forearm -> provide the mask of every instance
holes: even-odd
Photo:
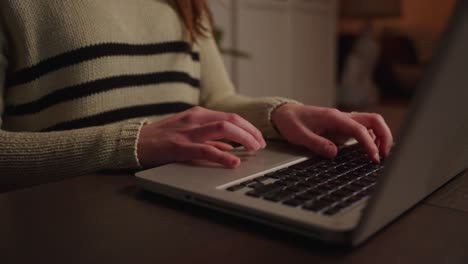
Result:
[[[80,175],[106,169],[118,169],[135,168],[139,166],[136,156],[136,142],[141,125],[138,121],[133,123],[117,124],[105,126],[59,132],[38,133],[16,132],[9,132],[0,130],[0,191],[20,186],[40,183],[60,178]]]

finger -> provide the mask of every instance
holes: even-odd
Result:
[[[383,118],[379,114],[363,113],[351,113],[351,118],[355,120],[365,126],[372,129],[376,136],[380,142],[380,146],[379,150],[383,157],[387,157],[393,144],[393,138],[392,133],[390,129]]]
[[[227,139],[238,143],[244,146],[247,150],[252,151],[256,151],[262,147],[255,139],[252,135],[248,133],[244,130],[237,126],[229,122],[225,121],[219,121],[207,124],[195,128],[192,128],[188,131],[189,135],[188,135],[191,140],[197,142],[204,142],[214,140],[223,139]]]
[[[303,126],[298,126],[297,129],[299,136],[294,138],[297,138],[297,142],[292,142],[292,143],[305,146],[314,153],[323,157],[332,158],[336,157],[338,150],[336,145],[331,141],[314,133],[305,127]]]
[[[234,147],[231,145],[223,142],[217,141],[208,141],[204,143],[207,144],[217,148],[222,151],[229,151],[233,149]]]
[[[381,149],[381,145],[379,137],[378,139],[377,137],[373,131],[372,129],[368,129],[370,135],[377,147],[377,150],[378,148],[380,152]],[[383,152],[382,155],[383,157]]]
[[[346,115],[342,115],[337,117],[336,124],[336,129],[340,131],[344,131],[349,133],[353,137],[361,144],[366,151],[369,156],[374,162],[379,163],[380,161],[379,149],[377,147],[374,141],[369,133],[367,128],[358,122],[354,120]]]
[[[372,129],[368,129],[369,134],[374,142],[375,142],[377,138],[375,134]]]
[[[343,135],[334,135],[330,136],[325,136],[323,137],[330,139],[333,143],[334,141],[335,145],[340,146],[344,145],[350,138],[349,136]]]
[[[236,114],[210,110],[200,107],[195,107],[190,109],[193,121],[198,124],[201,125],[218,121],[225,121],[233,123],[252,135],[259,143],[263,148],[266,146],[266,143],[261,132],[253,125],[249,122],[240,116]]]
[[[197,143],[188,144],[183,146],[181,150],[182,154],[179,161],[200,160],[206,160],[212,162],[217,163],[229,168],[237,168],[240,164],[240,159],[236,156],[227,152],[219,150],[218,148],[209,145]]]

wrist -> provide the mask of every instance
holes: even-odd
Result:
[[[298,104],[292,103],[283,103],[274,109],[271,114],[270,119],[271,124],[274,129],[277,133],[278,135],[283,136],[279,128],[281,121],[286,117],[284,117],[290,110],[293,107]]]
[[[272,125],[276,127],[285,114],[286,113],[290,111],[296,104],[294,103],[284,103],[275,108],[272,112],[270,122],[271,120]]]

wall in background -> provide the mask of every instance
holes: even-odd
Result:
[[[402,0],[402,17],[398,18],[378,19],[373,23],[378,34],[387,28],[408,34],[414,41],[420,53],[421,59],[425,61],[429,60],[435,43],[446,26],[447,21],[452,11],[456,0]],[[340,32],[348,32],[357,33],[362,27],[362,22],[354,20],[348,19],[339,22],[339,28]]]
[[[334,106],[336,102],[336,71],[335,66],[336,56],[337,0],[207,0],[213,12],[216,25],[223,30],[225,37],[220,46],[225,49],[232,49],[250,54],[249,58],[242,58],[225,55],[224,61],[239,93],[252,97],[271,96],[279,96],[295,99],[307,104],[326,106]]]

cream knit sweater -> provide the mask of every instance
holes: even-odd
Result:
[[[0,189],[41,182],[57,178],[88,173],[105,169],[135,169],[140,167],[136,154],[136,143],[144,117],[155,121],[197,105],[221,111],[238,113],[254,124],[263,132],[265,137],[275,137],[275,132],[269,120],[272,109],[290,100],[275,97],[254,99],[237,95],[225,71],[218,51],[212,38],[201,39],[192,46],[186,42],[186,36],[176,13],[164,0],[2,0],[0,4],[0,157]]]

